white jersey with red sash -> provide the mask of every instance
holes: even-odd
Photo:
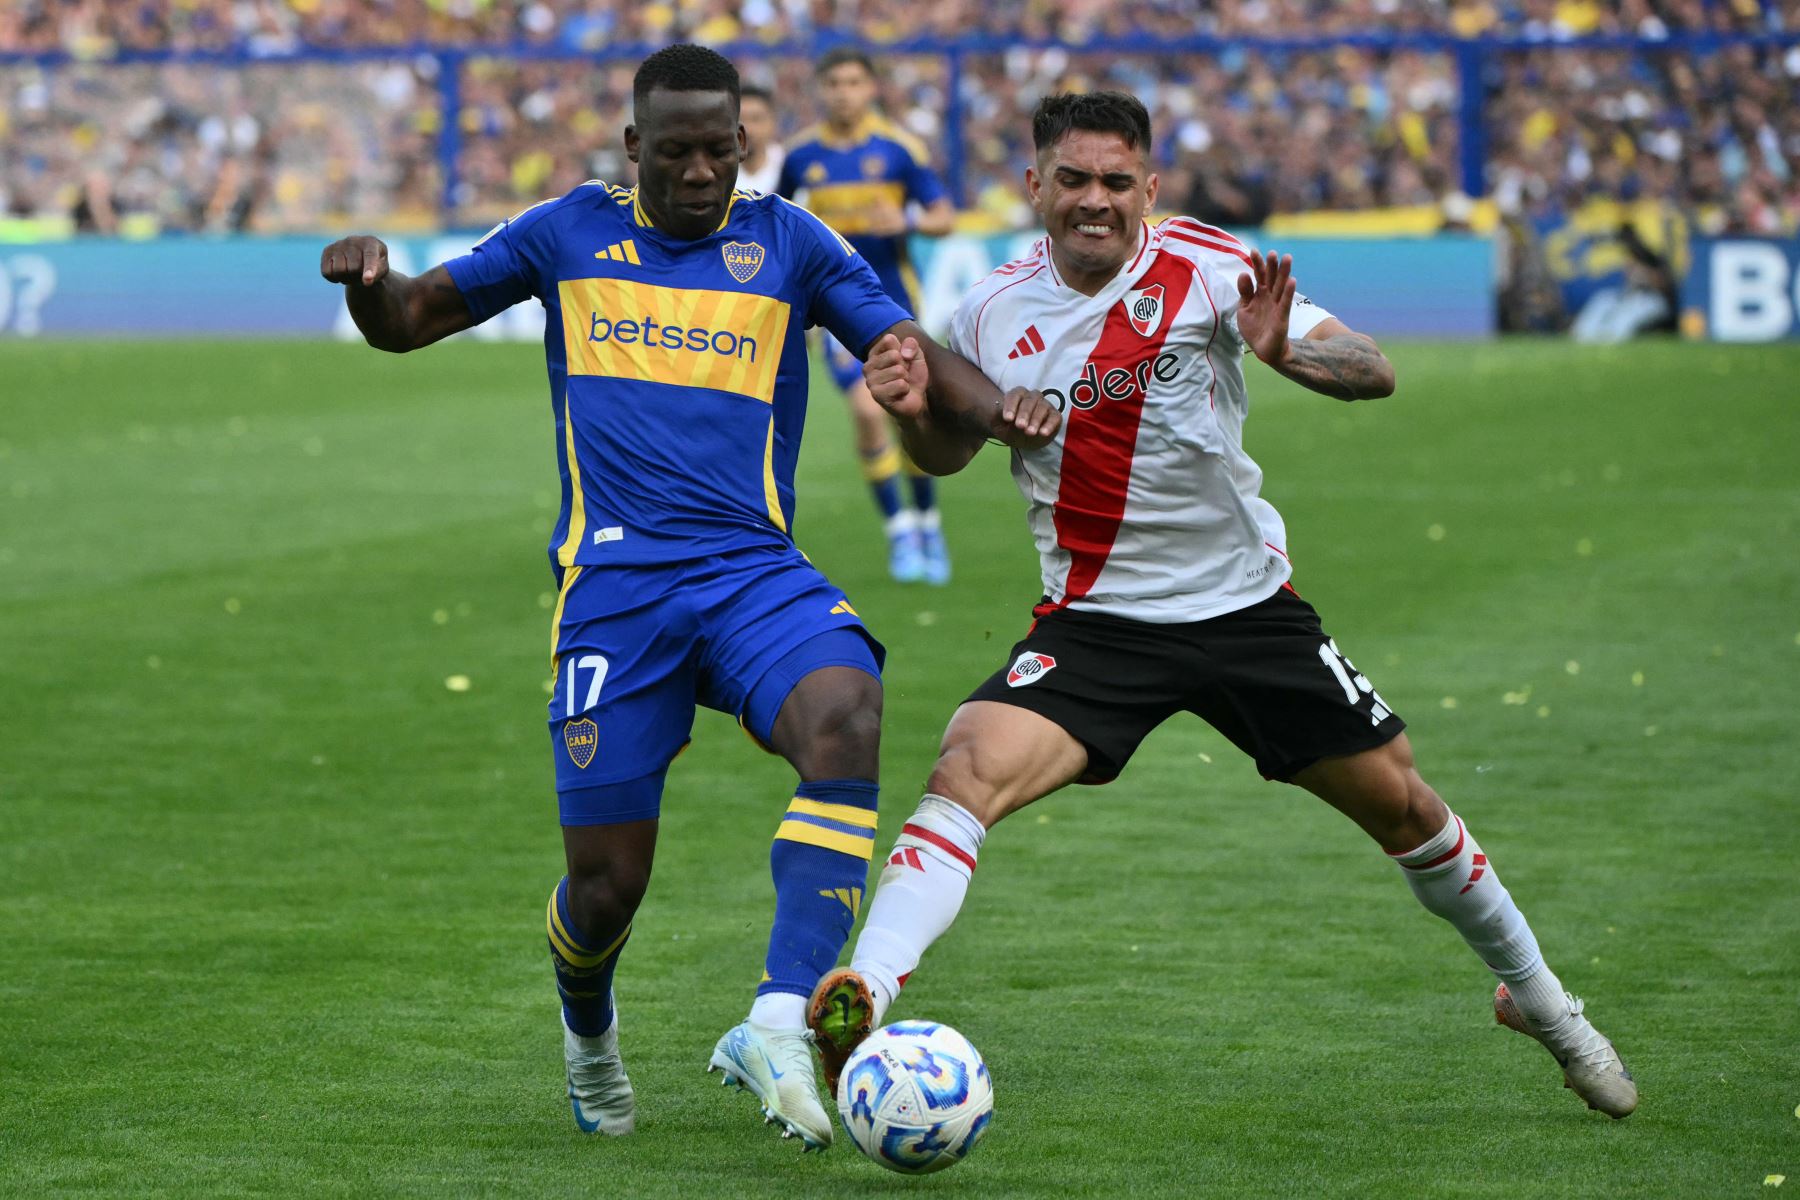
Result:
[[[1063,413],[1064,423],[1055,442],[1037,451],[1013,451],[1012,473],[1027,501],[1048,604],[1158,623],[1197,621],[1244,608],[1271,595],[1290,577],[1285,530],[1277,510],[1258,496],[1263,473],[1241,444],[1248,399],[1242,368],[1245,347],[1237,330],[1238,276],[1248,271],[1250,250],[1224,232],[1183,217],[1143,227],[1140,249],[1096,296],[1085,296],[1060,279],[1045,238],[1027,256],[998,269],[965,297],[952,320],[950,344],[1002,387],[1040,389]],[[1297,295],[1289,327],[1290,337],[1301,338],[1331,314]]]

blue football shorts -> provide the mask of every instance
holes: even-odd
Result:
[[[822,332],[822,340],[827,364],[833,379],[841,391],[847,392],[853,384],[863,379],[862,362],[832,335]]]
[[[783,702],[806,673],[828,666],[851,666],[879,679],[886,651],[867,631],[844,595],[793,548],[760,547],[678,563],[563,568],[554,632],[556,662],[548,713],[561,822],[565,826],[610,824],[656,817],[669,764],[690,739],[696,704],[737,717],[750,734],[766,746]]]

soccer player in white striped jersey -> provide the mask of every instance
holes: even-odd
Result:
[[[1402,722],[1323,630],[1317,614],[1293,589],[1282,519],[1259,495],[1262,471],[1243,449],[1246,352],[1309,389],[1347,401],[1390,395],[1394,371],[1377,345],[1296,292],[1289,258],[1255,254],[1225,232],[1180,217],[1148,225],[1158,183],[1149,167],[1150,125],[1143,105],[1124,93],[1047,96],[1033,117],[1036,161],[1025,182],[1048,233],[1025,258],[1000,268],[965,298],[952,322],[950,345],[1005,389],[1034,389],[1063,417],[1052,442],[1012,454],[1041,560],[1044,594],[1028,634],[952,718],[926,792],[888,859],[849,967],[825,976],[808,1007],[828,1073],[881,1018],[926,948],[948,928],[963,903],[986,832],[1005,816],[1066,785],[1115,779],[1147,732],[1178,711],[1200,715],[1253,757],[1264,776],[1304,787],[1345,814],[1390,855],[1424,908],[1451,923],[1497,979],[1496,1020],[1544,1044],[1587,1104],[1617,1119],[1636,1108],[1637,1088],[1617,1053],[1546,964],[1534,934],[1472,833],[1418,773]],[[982,440],[936,415],[924,396],[928,373],[919,349],[887,336],[866,361],[871,392],[896,418],[913,461],[938,474],[961,469]],[[1044,413],[1021,403],[1013,421],[1028,434]]]

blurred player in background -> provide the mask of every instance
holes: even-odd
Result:
[[[1048,231],[1028,257],[1003,266],[966,296],[952,320],[950,344],[1003,386],[1037,389],[1067,416],[1059,438],[1043,448],[1014,451],[1013,468],[1040,553],[1045,596],[1009,661],[953,715],[925,795],[887,862],[849,969],[825,976],[809,1011],[832,1075],[962,906],[986,832],[1005,816],[1073,782],[1109,783],[1152,729],[1179,711],[1201,716],[1253,758],[1264,777],[1300,785],[1344,813],[1389,853],[1423,907],[1452,924],[1498,980],[1495,1018],[1547,1047],[1582,1100],[1617,1119],[1634,1111],[1638,1090],[1617,1053],[1546,964],[1533,932],[1472,834],[1418,774],[1402,721],[1344,655],[1291,585],[1283,521],[1260,495],[1261,471],[1243,449],[1246,352],[1307,389],[1348,401],[1390,395],[1394,371],[1376,344],[1296,292],[1289,258],[1255,255],[1223,231],[1180,216],[1148,225],[1159,182],[1149,168],[1151,126],[1144,105],[1122,92],[1048,96],[1032,120],[1037,157],[1026,188]],[[927,408],[928,366],[918,349],[883,337],[867,362],[874,397],[895,415],[914,460],[934,472],[958,470],[982,445],[973,435],[913,423]],[[1305,846],[1271,846],[1268,869],[1278,874],[1306,861]]]
[[[946,396],[939,407],[1000,436],[1001,393],[970,364],[931,344],[855,250],[813,216],[779,197],[734,191],[743,144],[737,71],[713,50],[678,44],[647,57],[636,74],[625,152],[640,170],[636,189],[590,182],[501,223],[468,253],[412,279],[389,269],[386,246],[371,236],[344,238],[322,252],[321,274],[344,286],[349,311],[371,345],[399,353],[431,344],[534,296],[548,308],[548,360],[563,503],[550,547],[559,593],[553,623],[554,675],[549,720],[567,872],[548,899],[546,930],[560,996],[569,1100],[583,1132],[630,1133],[635,1098],[620,1056],[612,977],[650,878],[667,767],[689,740],[696,704],[734,715],[755,738],[787,759],[800,776],[769,854],[777,899],[762,980],[747,1019],[720,1038],[708,1065],[755,1090],[769,1119],[812,1146],[830,1144],[833,1127],[818,1099],[804,1003],[838,956],[858,909],[875,838],[882,651],[844,596],[793,545],[794,481],[809,378],[803,332],[815,320],[861,351],[886,330],[923,341]]]
[[[777,189],[782,196],[798,199],[852,244],[875,269],[890,297],[910,312],[917,312],[906,241],[910,232],[940,237],[950,231],[955,214],[923,144],[877,111],[877,77],[872,60],[859,49],[835,48],[821,58],[814,70],[826,121],[798,136],[789,147]],[[828,335],[824,340],[831,373],[851,406],[858,452],[889,540],[891,575],[902,582],[947,583],[951,567],[937,506],[935,479],[909,468],[910,508],[900,489],[903,458],[892,437],[888,418],[870,397],[858,359]]]
[[[739,170],[738,183],[741,188],[767,193],[776,193],[785,153],[777,138],[777,122],[771,91],[756,85],[744,85],[741,90],[740,121],[745,133],[746,150]]]

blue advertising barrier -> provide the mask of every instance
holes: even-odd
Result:
[[[1722,238],[1694,240],[1693,263],[1681,292],[1682,328],[1687,335],[1722,341],[1759,342],[1800,337],[1800,239]]]
[[[1292,254],[1298,289],[1356,329],[1373,335],[1458,338],[1489,337],[1496,331],[1496,277],[1493,245],[1487,238],[1446,234],[1429,238],[1263,238],[1257,232],[1239,230],[1235,234],[1250,247]],[[1025,255],[1041,233],[982,238],[955,236],[936,241],[914,238],[914,257],[921,279],[920,305],[927,328],[935,332],[945,325],[962,294],[1000,264]]]
[[[357,336],[338,290],[318,276],[319,255],[328,237],[169,239],[141,242],[99,239],[0,247],[0,337],[155,336]],[[1301,290],[1355,327],[1381,336],[1482,337],[1495,331],[1492,244],[1481,238],[1446,236],[1426,239],[1289,239],[1274,247],[1292,253]],[[921,308],[928,328],[941,333],[961,294],[995,267],[1025,251],[1035,236],[987,237],[957,235],[937,241],[917,238],[914,252],[921,279]],[[412,275],[466,250],[480,234],[462,233],[432,238],[388,238],[392,267]],[[542,307],[527,302],[464,336],[487,340],[538,340],[544,331]]]

